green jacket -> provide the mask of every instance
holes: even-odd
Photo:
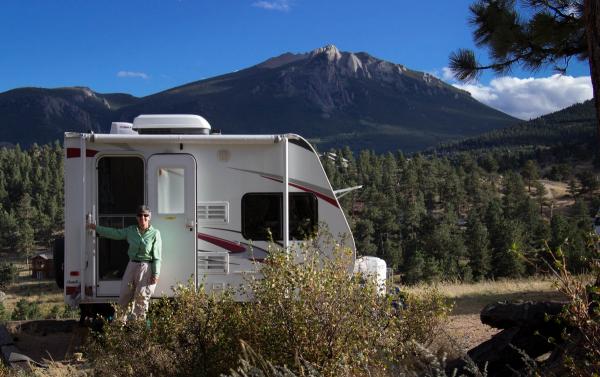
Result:
[[[160,276],[161,259],[162,243],[160,232],[151,225],[144,234],[140,233],[137,225],[132,225],[128,227],[120,229],[102,226],[97,225],[96,230],[97,234],[103,237],[116,240],[127,240],[129,245],[128,254],[130,260],[146,261],[151,263],[151,269],[154,276]]]

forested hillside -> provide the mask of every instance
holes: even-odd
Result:
[[[547,147],[565,147],[582,144],[590,140],[594,140],[596,136],[596,115],[592,100],[576,104],[556,112],[507,128],[494,130],[481,135],[450,143],[443,144],[435,148],[436,153],[446,154],[461,151],[488,150],[493,148],[520,149]]]
[[[359,254],[381,256],[410,283],[426,280],[450,279],[473,280],[535,274],[542,265],[546,244],[553,249],[562,246],[573,270],[584,269],[586,237],[592,229],[592,217],[600,203],[600,199],[593,194],[600,184],[589,162],[568,154],[542,166],[530,159],[536,153],[460,153],[445,157],[415,155],[407,157],[400,153],[380,155],[364,150],[355,157],[349,148],[332,151],[324,155],[323,163],[334,189],[363,185],[362,189],[344,196],[341,201],[351,223]],[[44,245],[63,229],[63,151],[59,143],[22,150],[18,148],[0,148],[0,246],[6,250],[14,250],[31,255],[35,242]],[[569,183],[569,199],[575,204],[551,211],[552,202],[544,196],[545,190],[538,180],[543,176]]]
[[[585,267],[586,239],[592,229],[592,216],[600,201],[591,194],[599,187],[597,178],[593,171],[572,169],[568,164],[560,179],[570,182],[570,193],[575,200],[573,205],[561,211],[554,211],[550,217],[552,203],[544,197],[545,189],[539,182],[542,172],[535,161],[521,159],[518,154],[457,154],[452,159],[417,155],[408,158],[400,154],[377,155],[369,151],[362,151],[356,159],[348,149],[332,152],[323,163],[335,189],[363,184],[364,188],[341,199],[351,221],[359,254],[376,255],[383,258],[409,282],[444,279],[476,280],[486,278],[510,277],[535,273],[545,266],[542,262],[547,246],[553,249],[561,246],[572,269],[581,270]],[[543,169],[548,174],[556,171],[557,165]]]
[[[34,250],[35,242],[46,245],[53,237],[54,232],[63,231],[63,150],[58,142],[41,146],[33,145],[29,150],[22,150],[18,147],[0,149],[0,248],[15,250],[29,256]]]

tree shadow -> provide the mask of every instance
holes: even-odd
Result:
[[[450,300],[454,302],[453,311],[452,309],[451,315],[460,315],[479,314],[486,305],[502,301],[514,302],[519,301],[567,301],[567,298],[559,292],[553,291],[524,291],[526,292],[498,293],[486,292],[464,295]]]

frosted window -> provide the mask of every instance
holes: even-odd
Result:
[[[158,185],[158,212],[162,214],[180,214],[184,213],[184,168],[159,168],[157,181]]]

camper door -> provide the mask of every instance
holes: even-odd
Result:
[[[137,224],[136,217],[137,206],[144,203],[145,172],[143,157],[136,155],[124,155],[114,156],[106,155],[99,158],[97,162],[97,220],[99,225],[121,228]],[[108,239],[102,237],[94,240],[97,249],[96,274],[96,296],[101,297],[114,297],[119,295],[121,281],[128,261],[128,245],[126,241]]]
[[[159,283],[155,291],[155,296],[159,297],[164,293],[168,295],[172,294],[171,288],[180,282],[184,284],[192,278],[196,284],[195,270],[196,266],[196,244],[197,240],[196,219],[196,159],[190,154],[157,154],[151,156],[148,161],[147,173],[148,185],[148,204],[153,212],[151,223],[161,232],[162,242],[162,265]]]

